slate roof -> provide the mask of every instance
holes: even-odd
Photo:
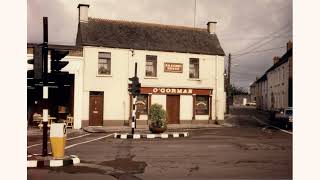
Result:
[[[267,80],[267,73],[275,69],[285,63],[288,62],[290,57],[292,57],[292,48],[288,49],[290,50],[287,50],[285,54],[272,66],[264,73],[265,74],[253,83],[253,84],[263,81]]]
[[[267,73],[275,69],[288,61],[291,56],[292,58],[292,48],[291,48],[277,61],[279,62],[277,62],[266,71],[266,73]]]
[[[100,19],[94,18],[89,18],[87,22],[79,22],[78,28],[76,46],[98,46],[114,48],[161,51],[174,52],[193,53],[200,54],[219,55],[224,56],[225,54],[216,35],[210,35],[206,29],[195,28],[179,26],[164,25],[147,23]]]
[[[267,79],[267,74],[266,73],[257,80],[256,81],[255,83],[259,83],[260,82],[268,80]]]

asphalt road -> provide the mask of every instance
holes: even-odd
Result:
[[[212,128],[189,130],[190,137],[173,139],[151,139],[129,140],[113,139],[113,137],[108,137],[94,141],[96,139],[108,135],[103,133],[89,134],[80,131],[69,134],[67,138],[75,138],[68,141],[67,145],[76,145],[66,150],[67,154],[79,155],[81,162],[79,165],[54,168],[33,169],[29,168],[27,172],[30,180],[55,179],[85,180],[89,179],[96,180],[118,179],[121,180],[194,179],[292,179],[292,135],[261,123],[257,119],[266,122],[266,115],[251,108],[231,108],[232,116],[226,121],[234,126],[230,127]],[[41,136],[34,135],[28,137],[28,146],[39,143],[41,143]],[[41,153],[41,146],[36,146],[28,148],[28,154]]]

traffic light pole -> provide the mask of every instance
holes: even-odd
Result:
[[[48,154],[47,148],[48,136],[47,131],[48,133],[48,85],[47,81],[48,81],[47,77],[48,69],[48,19],[47,17],[43,17],[43,55],[42,59],[43,63],[43,71],[44,69],[43,76],[43,143],[42,154],[43,156],[47,156]]]
[[[132,125],[131,123],[132,127],[132,135],[134,134],[134,130],[136,127],[136,95],[133,94],[133,98],[132,109]],[[134,77],[137,77],[137,63],[135,63],[135,73]]]

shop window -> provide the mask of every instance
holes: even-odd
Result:
[[[99,52],[98,59],[99,57],[98,64],[98,74],[101,75],[110,75],[111,73],[111,53],[109,52]]]
[[[199,78],[199,59],[197,58],[190,58],[189,61],[189,78]]]
[[[209,96],[196,96],[196,100],[195,105],[196,110],[195,111],[197,115],[208,115],[209,113]]]
[[[156,77],[157,75],[157,56],[147,55],[146,58],[146,76],[151,77]]]
[[[137,112],[139,112],[141,114],[148,114],[148,95],[141,94],[143,95],[139,95],[138,94],[136,103],[137,107]]]

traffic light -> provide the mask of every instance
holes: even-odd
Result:
[[[57,73],[61,72],[61,69],[65,67],[69,62],[65,61],[61,61],[65,56],[69,54],[69,51],[59,50],[51,49],[51,72],[53,73]]]
[[[139,78],[135,76],[131,78],[128,79],[131,81],[132,81],[131,86],[128,90],[128,91],[132,93],[133,96],[136,96],[140,94],[141,83],[139,83]]]
[[[29,63],[27,64],[32,64],[33,66],[32,70],[28,70],[27,73],[27,78],[35,79],[40,80],[38,79],[42,79],[43,69],[43,56],[42,45],[38,45],[34,47],[33,52],[33,59],[29,59],[27,62]]]

